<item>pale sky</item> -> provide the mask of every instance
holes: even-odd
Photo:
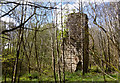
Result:
[[[71,4],[65,4],[64,3],[63,8],[67,10],[62,10],[62,15],[63,13],[62,17],[63,15],[62,21],[63,19],[63,24],[66,18],[67,18],[66,15],[67,15],[74,12],[78,12],[79,11],[75,8],[79,8],[79,3],[78,5],[79,0],[73,0],[76,1],[75,3]],[[61,25],[60,27],[61,21],[61,10],[59,10],[61,9],[57,10],[57,15],[58,13],[57,18],[57,22],[59,29],[61,29]],[[16,21],[12,18],[10,18],[6,16],[0,19],[7,22],[14,22],[16,25]],[[60,3],[55,7],[61,8],[61,3]],[[96,0],[95,1],[99,2],[102,0]],[[103,0],[106,1],[113,1],[111,0]],[[87,5],[88,4],[84,4],[83,2],[83,6]],[[81,1],[85,1],[87,0],[83,0]],[[95,0],[91,0],[89,1],[93,1]],[[75,11],[72,10],[75,9]],[[41,0],[36,0],[39,1]],[[63,0],[66,1],[68,0]],[[14,0],[11,0],[12,1]],[[46,0],[46,1],[47,1],[48,0]],[[53,1],[54,1],[55,0],[53,0]],[[116,0],[114,0],[114,1],[115,1]],[[10,0],[9,0],[9,1],[10,1]]]
[[[20,25],[15,21],[16,20],[7,16],[3,16],[5,17],[0,18],[0,20],[4,21],[8,23],[11,22],[15,24],[16,25]]]
[[[80,1],[85,2],[116,2],[120,1],[120,0],[81,0]],[[34,2],[34,1],[37,2],[50,2],[48,1],[53,2],[61,2],[61,0],[22,0],[23,1]],[[77,2],[80,0],[66,0],[62,0],[62,2]],[[21,1],[21,0],[5,0],[8,1]]]

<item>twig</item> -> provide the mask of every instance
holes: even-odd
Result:
[[[21,3],[10,1],[6,1],[8,2],[0,2],[0,4],[10,4],[11,3],[21,5],[27,5],[32,7],[39,8],[52,9],[59,9],[56,7],[51,7],[41,6],[41,5],[30,2],[23,4],[25,3]]]
[[[96,61],[92,61],[96,64],[94,65],[97,65],[97,66],[103,74],[104,74],[110,78],[114,80],[118,80],[116,79],[104,72],[95,62]]]
[[[0,37],[5,39],[10,40],[10,39],[6,37],[0,36]]]
[[[12,11],[20,5],[18,3],[16,6],[6,13],[4,15],[0,16],[0,18],[1,18],[7,15]]]
[[[25,28],[24,26],[24,30],[25,29],[31,30],[38,31],[42,32],[48,29],[54,28],[55,27],[46,28],[41,30],[37,29],[36,30],[31,28]]]
[[[95,13],[95,17],[93,16],[88,12],[93,18],[94,19],[93,23],[97,26],[99,26],[97,27],[103,30],[104,33],[105,31],[105,33],[110,40],[111,40],[113,44],[118,50],[119,52],[120,50],[119,46],[115,43],[106,30],[96,22],[97,15],[94,8],[92,6],[90,3],[92,10],[93,8],[94,13]]]
[[[25,22],[14,28],[7,30],[2,31],[0,34],[5,34],[6,32],[10,32],[15,30],[23,26],[28,20],[32,18],[32,17],[35,13],[35,10],[34,12]]]

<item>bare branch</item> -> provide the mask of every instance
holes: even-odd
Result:
[[[6,13],[4,15],[0,16],[0,18],[1,18],[7,15],[12,11],[20,5],[18,3],[16,6]]]
[[[54,28],[55,27],[51,27],[40,30],[38,28],[37,30],[30,28],[25,28],[24,26],[24,29],[32,30],[42,32],[48,29]]]
[[[10,38],[5,37],[1,36],[0,37],[5,39],[10,40]]]
[[[7,30],[2,31],[0,34],[5,34],[6,32],[10,32],[15,30],[23,26],[28,20],[32,18],[33,15],[34,17],[35,12],[34,10],[34,12],[25,22],[14,28]]]
[[[115,47],[120,51],[120,48],[119,47],[110,36],[106,30],[96,22],[97,15],[95,11],[95,10],[91,4],[90,5],[93,10],[95,14],[95,17],[89,13],[92,17],[94,19],[93,23],[97,26],[99,26],[97,27],[103,30],[103,32],[105,32],[106,36],[110,39]]]
[[[93,23],[103,30],[106,34],[107,32],[102,26],[98,25],[96,21],[96,16],[93,22]]]
[[[11,1],[7,1],[5,2],[0,2],[0,4],[10,4],[11,3],[19,5],[26,5],[37,8],[52,9],[59,9],[56,7],[51,7],[41,6],[41,5],[30,2],[24,4],[24,3],[15,2]]]

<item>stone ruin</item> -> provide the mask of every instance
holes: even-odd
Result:
[[[83,62],[83,55],[87,55],[85,56],[89,57],[88,50],[89,42],[88,27],[88,18],[86,14],[82,13],[72,13],[68,15],[68,20],[67,18],[66,26],[68,29],[68,37],[65,38],[64,50],[65,60],[65,66],[66,70],[73,72],[78,70],[82,70],[83,64],[82,66]]]

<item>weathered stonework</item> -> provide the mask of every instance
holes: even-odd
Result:
[[[86,14],[80,13],[73,13],[68,15],[68,19],[66,24],[66,28],[67,27],[69,31],[68,32],[68,36],[65,40],[65,45],[64,43],[65,47],[64,53],[65,55],[65,60],[66,70],[68,70],[72,72],[77,70],[81,70],[83,66],[82,67],[83,62],[83,58],[86,58],[87,55],[89,57],[88,54],[89,39],[88,36],[88,19]],[[88,57],[88,61],[87,61],[88,63],[89,59]]]

